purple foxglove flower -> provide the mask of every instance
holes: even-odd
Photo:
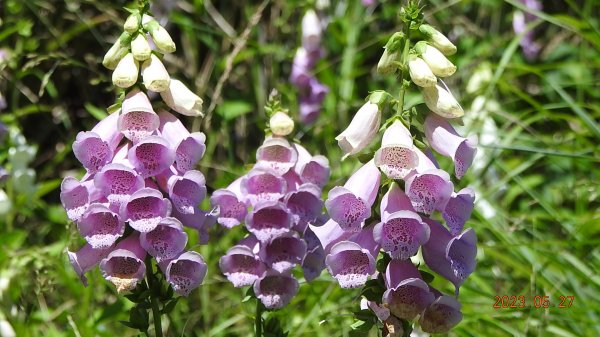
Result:
[[[392,259],[398,259],[405,260],[416,254],[420,246],[424,244],[429,239],[430,231],[428,226],[423,222],[418,214],[410,211],[398,211],[381,218],[383,220],[374,227],[374,238],[381,246],[384,251],[389,254]]]
[[[266,266],[254,253],[252,249],[244,245],[237,245],[228,250],[228,252],[220,258],[219,265],[222,272],[235,287],[241,287],[251,285],[257,280],[263,277],[266,272]]]
[[[125,223],[119,216],[117,213],[113,212],[105,205],[97,203],[92,203],[82,217],[78,224],[79,231],[88,243],[95,249],[107,248],[112,246],[124,233],[125,229]]]
[[[338,282],[342,288],[357,288],[363,286],[366,282],[369,276],[375,274],[375,260],[370,251],[362,247],[357,243],[349,241],[342,241],[334,244],[329,253],[326,257],[325,262],[330,273]]]
[[[314,65],[314,60],[310,58],[308,52],[303,48],[299,48],[296,52],[293,61],[292,68],[290,76],[290,82],[297,86],[303,87],[307,86],[312,76],[309,72]]]
[[[193,169],[203,156],[205,151],[205,144],[206,136],[201,132],[190,133],[177,117],[165,111],[159,111],[160,123],[160,130],[161,134],[169,143],[175,152],[175,165],[178,171],[183,172]]]
[[[302,19],[302,45],[308,52],[319,49],[321,41],[322,30],[321,23],[317,14],[314,10],[310,9],[305,13]]]
[[[341,241],[349,239],[354,233],[349,231],[346,231],[341,228],[338,223],[330,219],[321,226],[316,226],[311,224],[308,228],[310,228],[318,238],[322,246],[326,252],[329,252],[332,246]]]
[[[170,215],[172,210],[171,202],[164,197],[160,191],[150,188],[142,188],[132,194],[129,200],[121,206],[120,212],[122,217],[128,221],[130,226],[134,229],[140,232],[149,232],[155,229],[162,219]]]
[[[363,166],[349,178],[344,187],[335,187],[330,191],[327,199],[325,205],[330,216],[336,222],[345,230],[352,231],[359,231],[362,223],[371,216],[371,208],[377,195],[380,183],[380,171],[375,165],[373,159]]]
[[[138,90],[132,90],[126,97],[123,102],[117,125],[119,131],[123,133],[124,136],[135,143],[153,134],[158,128],[160,123],[158,115],[154,111],[150,102],[146,94]]]
[[[538,43],[534,41],[535,35],[535,31],[531,30],[526,32],[520,42],[521,47],[526,58],[531,61],[535,59],[541,51],[541,47]],[[515,11],[513,15],[513,29],[516,34],[521,34],[526,31],[528,23],[534,21],[537,17],[537,16],[528,12],[524,13],[521,11]],[[519,1],[532,10],[542,11],[542,3],[537,0],[521,0]]]
[[[325,85],[321,83],[315,77],[311,77],[308,84],[309,92],[309,98],[311,102],[313,102],[321,104],[325,98],[326,94],[329,92],[329,88]]]
[[[459,136],[447,120],[441,117],[430,114],[425,121],[424,128],[427,139],[431,147],[439,153],[453,159],[455,166],[455,176],[460,179],[466,172],[471,165],[477,151],[477,138],[473,136],[466,138]]]
[[[412,205],[410,200],[402,190],[397,183],[393,182],[390,186],[388,192],[382,197],[380,207],[380,213],[382,218],[386,218],[390,216],[389,215],[398,211],[415,211]]]
[[[364,310],[369,309],[373,311],[380,321],[383,321],[389,318],[390,314],[390,310],[385,307],[381,306],[379,306],[376,302],[372,301],[369,301],[365,298],[361,298],[360,306],[361,310]]]
[[[299,107],[299,117],[302,124],[308,125],[313,124],[319,116],[322,109],[321,102],[315,102],[305,99],[300,98]]]
[[[110,162],[113,156],[115,150],[123,137],[117,128],[117,122],[119,117],[119,113],[112,113],[101,121],[89,132],[79,132],[73,145],[73,151],[76,157],[88,172],[94,173],[101,169],[106,164]]]
[[[474,206],[475,196],[474,191],[470,188],[464,188],[457,193],[453,193],[442,214],[445,221],[450,230],[450,231],[453,236],[457,236],[461,233],[466,222],[470,217]]]
[[[264,167],[272,170],[279,175],[283,175],[291,168],[295,165],[298,157],[298,154],[294,147],[284,138],[267,138],[264,142],[258,149],[256,155],[257,162],[255,167]]]
[[[202,283],[207,273],[207,265],[202,257],[199,253],[192,251],[184,252],[172,261],[171,259],[163,270],[166,278],[173,288],[176,293],[182,296],[188,296],[190,292]]]
[[[307,252],[302,261],[302,268],[304,276],[307,282],[310,282],[319,276],[325,267],[325,254],[324,249],[320,246],[319,246]]]
[[[264,168],[253,168],[241,181],[241,193],[246,196],[247,200],[254,205],[261,201],[274,201],[279,199],[286,194],[287,186],[287,182],[274,171]]]
[[[115,285],[119,293],[125,292],[134,289],[138,282],[142,280],[145,276],[146,268],[144,261],[146,254],[144,248],[140,245],[139,234],[134,232],[118,243],[113,251],[105,258],[100,263],[100,269],[104,278]]]
[[[303,182],[299,175],[293,170],[289,170],[289,171],[285,173],[282,177],[285,179],[287,188],[286,190],[288,193],[292,192],[297,191],[300,186],[303,185]]]
[[[217,221],[218,223],[227,228],[232,228],[243,222],[247,214],[247,206],[244,202],[240,201],[235,193],[230,191],[227,189],[219,189],[214,192],[210,198],[212,206],[218,206],[220,212]]]
[[[172,202],[174,207],[179,213],[186,214],[194,214],[194,208],[198,206],[206,196],[206,182],[203,175],[200,171],[190,170],[183,174],[183,176],[175,175],[171,176],[168,180],[168,191],[169,197]]]
[[[107,254],[111,251],[111,248],[95,249],[89,244],[85,244],[81,249],[76,252],[67,251],[70,262],[73,268],[77,274],[81,281],[84,286],[88,285],[87,279],[84,274],[91,269],[97,265],[101,260],[105,258]]]
[[[452,282],[455,286],[457,291],[464,281],[474,270],[476,263],[475,257],[477,252],[476,243],[477,239],[474,231],[471,227],[465,231],[460,235],[453,237],[448,230],[436,221],[429,219],[423,219],[429,225],[431,234],[429,241],[423,245],[422,254],[427,265],[435,272]]]
[[[60,196],[61,202],[67,213],[69,219],[74,222],[78,222],[81,218],[88,207],[90,203],[90,193],[88,188],[92,188],[93,181],[81,182],[72,177],[65,177],[61,184],[61,191]]]
[[[385,277],[385,282],[388,289],[384,293],[382,301],[384,306],[387,307],[394,316],[411,321],[434,301],[435,295],[429,290],[429,286],[422,279],[418,271],[410,261],[406,261],[392,260],[388,265]]]
[[[178,220],[186,227],[192,228],[198,231],[199,239],[199,244],[203,245],[208,243],[209,237],[209,229],[214,225],[215,221],[218,216],[218,211],[217,213],[213,212],[216,210],[205,211],[199,208],[200,207],[195,207],[192,214],[184,214],[180,213],[175,210],[172,215],[172,216]]]
[[[188,236],[183,230],[183,226],[180,221],[175,218],[168,217],[161,220],[157,226],[149,232],[140,234],[140,242],[142,247],[159,262],[166,260],[172,259],[179,255],[184,249],[187,242]]]
[[[357,154],[369,145],[376,136],[380,126],[381,118],[381,112],[377,104],[368,101],[356,113],[348,127],[339,135],[335,138],[338,142],[338,144],[344,153],[342,160],[351,155]]]
[[[94,176],[94,185],[108,200],[113,205],[119,206],[127,202],[132,194],[138,190],[144,187],[144,181],[142,177],[132,169],[121,164],[112,163],[104,166],[101,171]]]
[[[294,170],[299,175],[303,182],[312,183],[322,188],[326,184],[329,179],[330,173],[329,162],[327,158],[320,155],[312,156],[305,148],[298,144],[293,144],[298,152],[298,158]]]
[[[420,173],[412,174],[406,178],[405,190],[407,195],[411,201],[415,210],[428,214],[430,214],[435,210],[443,211],[450,198],[454,188],[453,184],[450,180],[450,176],[445,171],[438,169],[433,169]]]
[[[175,154],[166,140],[158,136],[148,136],[131,147],[128,153],[128,158],[134,167],[144,178],[156,175],[168,169],[174,162],[175,158]]]
[[[455,298],[447,295],[441,295],[435,299],[435,301],[425,309],[420,318],[419,322],[422,330],[428,333],[446,333],[455,326],[462,320],[461,305]]]
[[[376,151],[374,158],[376,164],[382,171],[387,176],[392,179],[403,179],[408,175],[410,171],[418,166],[419,158],[414,148],[412,137],[408,129],[399,121],[395,121],[385,132],[382,139],[382,145],[380,149]]]
[[[322,213],[323,203],[321,199],[321,191],[319,187],[311,183],[307,183],[300,186],[297,191],[290,192],[286,195],[285,199],[286,207],[294,214],[295,222],[298,223],[306,223],[314,220]]]
[[[292,217],[288,210],[283,203],[276,201],[262,201],[264,202],[257,203],[252,211],[246,217],[245,221],[247,229],[256,236],[256,238],[262,242],[266,242],[276,237],[289,232],[293,225]]]
[[[274,238],[262,246],[259,255],[262,261],[266,263],[271,268],[281,273],[289,271],[297,265],[301,263],[306,254],[307,250],[306,242],[301,239],[296,235],[288,233]]]
[[[298,291],[299,285],[296,279],[292,276],[286,273],[279,273],[273,270],[270,270],[260,279],[255,282],[253,287],[256,295],[267,309],[279,309],[287,305],[296,294]]]

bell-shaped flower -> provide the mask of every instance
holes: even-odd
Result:
[[[286,113],[281,111],[278,111],[271,116],[269,120],[269,128],[273,134],[273,135],[277,136],[284,137],[292,133],[294,128],[294,122],[292,118]]]
[[[171,145],[175,152],[175,162],[177,170],[184,172],[193,169],[203,156],[205,151],[205,144],[206,136],[201,132],[196,132],[190,133],[177,117],[165,111],[159,111],[160,123],[160,133]]]
[[[302,262],[302,268],[304,277],[307,282],[310,282],[319,276],[325,267],[325,258],[326,256],[323,248],[319,246],[314,248],[306,253]]]
[[[390,317],[390,310],[387,308],[379,305],[375,302],[374,301],[370,301],[363,297],[360,302],[360,308],[361,310],[365,310],[370,309],[377,317],[380,321],[384,321]]]
[[[121,216],[128,221],[130,226],[134,229],[140,232],[150,232],[156,228],[162,219],[170,215],[172,208],[171,203],[168,199],[164,198],[160,191],[150,188],[142,188],[131,195],[128,201],[121,206]]]
[[[279,200],[287,191],[287,183],[285,179],[280,176],[273,170],[265,168],[254,168],[244,176],[241,181],[241,191],[242,193],[252,205],[254,205],[261,201],[270,201]]]
[[[429,241],[423,246],[422,253],[426,264],[435,272],[452,282],[455,286],[457,291],[464,281],[474,270],[476,263],[475,257],[477,250],[476,243],[477,239],[474,230],[470,228],[466,230],[461,234],[457,236],[452,236],[449,231],[436,221],[429,219],[423,219],[429,225],[431,234]]]
[[[118,243],[113,251],[109,253],[107,257],[100,261],[100,269],[104,278],[115,285],[119,293],[129,291],[135,288],[137,283],[144,279],[146,268],[144,260],[147,253],[140,244],[138,233],[134,232]]]
[[[409,74],[412,81],[417,85],[421,87],[431,87],[437,85],[437,78],[427,64],[422,58],[413,55],[409,57],[408,64]]]
[[[438,85],[431,87],[424,87],[423,92],[424,100],[428,108],[433,112],[444,118],[456,118],[464,116],[464,110],[450,92]]]
[[[328,213],[332,219],[338,223],[341,228],[348,231],[359,231],[362,223],[371,216],[371,208],[376,198],[380,183],[380,171],[375,165],[373,159],[363,166],[349,178],[344,187],[335,187],[331,190],[325,203]]]
[[[410,200],[396,182],[392,182],[388,190],[384,195],[381,200],[380,207],[380,213],[382,218],[387,218],[391,214],[400,211],[410,211],[415,212]]]
[[[419,323],[423,331],[427,333],[446,333],[459,323],[462,319],[461,306],[459,302],[454,297],[446,295],[440,295],[425,309],[420,318]]]
[[[429,144],[434,150],[443,155],[453,159],[455,167],[455,176],[460,179],[466,172],[473,162],[477,149],[477,138],[474,136],[467,138],[462,137],[458,134],[447,120],[438,116],[430,114],[426,119],[424,125],[424,130]]]
[[[199,206],[206,196],[206,182],[204,176],[200,171],[194,170],[190,170],[181,175],[172,175],[168,180],[168,191],[169,197],[176,211],[183,214],[193,214],[195,207]]]
[[[308,52],[302,47],[297,50],[293,60],[291,73],[290,74],[290,82],[297,86],[303,87],[307,85],[312,77],[310,73],[310,69],[314,66],[314,60],[310,57]]]
[[[171,53],[176,50],[176,46],[169,34],[154,18],[148,15],[143,15],[142,20],[142,24],[144,29],[150,33],[155,44],[161,52],[166,53]]]
[[[267,309],[279,309],[287,305],[298,292],[299,285],[296,279],[291,275],[287,273],[279,273],[273,270],[270,270],[260,279],[255,282],[253,288],[257,297]]]
[[[150,102],[146,94],[138,90],[132,90],[126,97],[123,102],[120,115],[119,115],[117,125],[118,130],[128,139],[135,143],[153,134],[158,128],[160,123],[158,115],[154,111]]]
[[[299,118],[301,123],[307,125],[313,124],[317,119],[321,112],[322,108],[322,102],[313,100],[309,97],[299,97]]]
[[[256,155],[257,162],[255,167],[263,167],[271,169],[279,175],[283,175],[291,168],[295,166],[298,156],[298,154],[295,148],[284,138],[277,138],[267,138],[264,142],[258,149]]]
[[[246,217],[245,223],[248,230],[256,236],[256,238],[262,242],[267,242],[278,236],[282,235],[289,232],[293,226],[292,217],[288,210],[283,203],[276,201],[264,201],[257,203],[252,211]]]
[[[86,211],[91,201],[89,188],[93,188],[93,181],[81,182],[72,177],[67,177],[63,179],[61,185],[60,200],[67,213],[67,217],[74,222],[78,222]]]
[[[430,290],[426,282],[423,281],[417,268],[409,261],[392,260],[387,267],[385,277],[385,282],[388,289],[384,292],[382,300],[383,305],[388,308],[393,315],[399,318],[411,321],[434,301],[435,296]]]
[[[218,214],[217,210],[213,209],[207,211],[203,210],[198,207],[195,207],[193,213],[189,214],[184,214],[180,213],[175,210],[173,211],[172,216],[181,222],[183,226],[191,228],[197,230],[199,243],[201,245],[207,244],[209,240],[209,230],[216,222],[216,218]]]
[[[163,261],[172,259],[178,256],[184,249],[187,242],[188,236],[183,230],[183,226],[180,221],[172,217],[167,217],[162,219],[161,219],[157,226],[149,232],[142,232],[140,235],[140,242],[142,247],[152,256],[156,258],[159,263]]]
[[[416,211],[431,214],[434,210],[443,211],[453,192],[454,187],[447,172],[437,168],[435,164],[424,154],[420,151],[416,150],[419,157],[419,167],[405,179],[405,188],[406,194],[411,201],[412,205]]]
[[[105,205],[97,203],[94,203],[89,206],[87,210],[83,215],[78,225],[79,232],[94,249],[98,249],[111,247],[124,233],[125,229],[125,223],[118,214],[112,211]]]
[[[433,73],[435,75],[439,77],[446,77],[454,74],[456,70],[456,66],[449,61],[439,50],[423,41],[416,43],[415,48],[420,55],[420,56],[427,64]]]
[[[392,259],[398,259],[405,260],[416,254],[420,246],[427,242],[430,234],[429,227],[423,222],[418,214],[411,211],[398,211],[381,218],[383,220],[374,227],[374,238],[381,246],[384,251],[389,254]]]
[[[318,186],[310,183],[302,184],[297,190],[288,193],[284,200],[288,209],[294,214],[295,222],[298,223],[305,223],[313,221],[322,213],[323,203],[321,199],[321,191]]]
[[[210,200],[213,207],[218,205],[220,212],[217,221],[218,223],[227,228],[232,228],[243,222],[248,211],[247,206],[236,194],[228,189],[219,189],[212,193]]]
[[[207,265],[202,257],[199,253],[192,251],[183,252],[183,253],[176,258],[167,262],[162,262],[161,267],[166,264],[162,269],[165,275],[166,279],[173,288],[176,293],[182,296],[188,296],[191,291],[199,286],[203,281],[207,273]]]
[[[89,132],[79,132],[72,147],[75,155],[89,173],[95,173],[99,170],[106,164],[110,162],[113,156],[115,150],[123,137],[117,126],[119,117],[119,113],[112,113],[101,121]]]
[[[369,276],[375,274],[375,260],[370,251],[360,246],[358,243],[350,241],[342,241],[333,245],[325,261],[330,274],[336,279],[342,288],[357,288],[363,286],[366,282]]]
[[[129,52],[130,48],[130,44],[132,40],[132,35],[127,32],[123,32],[118,39],[111,47],[107,52],[104,57],[102,63],[105,67],[112,70],[116,68],[119,63]]]
[[[419,31],[426,35],[429,39],[429,42],[437,49],[446,55],[453,55],[457,50],[456,46],[443,34],[431,26],[426,24],[421,24],[419,27]]]
[[[377,105],[368,101],[356,113],[348,127],[339,135],[335,138],[338,142],[338,144],[344,153],[342,160],[351,155],[357,154],[368,146],[376,136],[380,126],[381,118],[381,112]]]
[[[137,171],[145,178],[159,174],[169,168],[175,162],[175,153],[168,142],[163,138],[159,136],[150,136],[138,142],[129,149],[128,154],[128,159]]]
[[[234,286],[235,287],[241,287],[251,285],[257,280],[263,277],[266,272],[266,265],[255,255],[250,247],[243,245],[236,245],[229,249],[225,255],[220,258],[219,265],[221,271]]]
[[[321,24],[319,18],[317,14],[314,10],[310,9],[305,13],[302,19],[301,25],[302,29],[302,45],[306,50],[311,51],[320,48],[322,31]]]
[[[333,246],[337,243],[348,239],[355,233],[342,229],[338,223],[331,219],[330,219],[321,226],[316,226],[310,223],[309,227],[317,237],[325,251],[325,252],[329,252]]]
[[[131,43],[131,51],[134,58],[138,61],[144,61],[151,57],[152,50],[145,35],[141,33],[136,35],[133,39]]]
[[[475,195],[474,191],[470,188],[467,187],[456,193],[453,193],[444,210],[442,215],[453,236],[459,235],[462,231],[465,224],[470,217],[474,207]]]
[[[97,265],[101,260],[105,258],[107,254],[111,251],[111,248],[95,249],[89,244],[85,244],[83,247],[76,252],[67,251],[70,262],[73,268],[84,286],[87,286],[87,279],[85,273],[90,270]]]
[[[139,66],[137,61],[136,61],[131,53],[127,53],[118,63],[112,74],[112,83],[116,86],[122,88],[128,88],[132,86],[136,83],[138,78]]]
[[[305,241],[301,239],[297,234],[287,233],[274,238],[262,246],[259,255],[262,261],[269,267],[281,273],[289,271],[297,265],[302,263],[304,257],[307,251],[307,246]]]
[[[380,149],[376,151],[374,158],[375,165],[377,165],[385,175],[392,179],[403,179],[418,165],[419,159],[414,147],[412,137],[409,131],[400,120],[396,120],[393,124],[386,129],[382,139],[382,145]]]
[[[157,56],[153,54],[151,54],[150,58],[146,60],[142,63],[141,71],[143,83],[146,89],[157,92],[162,92],[169,89],[170,77],[166,69],[163,64]]]
[[[94,185],[96,189],[100,191],[103,196],[107,198],[110,203],[118,207],[127,202],[132,194],[138,190],[144,187],[144,181],[141,175],[132,169],[124,165],[116,163],[112,163],[104,166],[94,177]]]
[[[181,114],[194,117],[203,116],[202,108],[203,100],[179,80],[171,78],[168,88],[160,93],[163,100],[170,108]]]
[[[329,180],[330,172],[329,162],[327,158],[321,155],[312,156],[305,148],[298,144],[293,144],[298,153],[298,159],[294,168],[295,171],[299,176],[303,182],[315,184],[322,189]]]

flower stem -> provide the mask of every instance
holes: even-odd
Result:
[[[155,291],[154,291],[157,287],[159,281],[155,276],[150,255],[148,255],[146,259],[147,273],[147,281],[150,292],[151,307],[156,337],[163,337],[161,319],[161,315],[159,307],[159,300]]]
[[[159,308],[159,304],[158,299],[154,296],[152,296],[152,308],[153,318],[155,330],[155,336],[157,337],[161,337],[163,336],[162,331],[161,320],[161,316]]]
[[[255,324],[255,336],[257,337],[261,337],[262,335],[262,306],[260,301],[257,297],[256,301],[256,305]]]
[[[407,62],[410,49],[410,28],[412,21],[408,21],[404,29],[405,42],[401,60],[402,62],[400,77],[401,87],[399,93],[398,103],[396,115],[400,117],[404,110],[404,106],[405,94],[407,87],[405,84],[405,76],[407,69]]]

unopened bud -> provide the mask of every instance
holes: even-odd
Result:
[[[384,48],[384,52],[381,57],[378,63],[377,68],[377,72],[382,75],[388,75],[393,73],[397,70],[398,66],[401,56],[401,42],[403,41],[404,35],[402,32],[395,32],[390,38],[386,44]]]
[[[154,42],[160,51],[167,53],[171,53],[176,50],[176,46],[169,34],[155,19],[148,15],[144,15],[142,19],[143,27],[150,33],[152,37]]]
[[[139,30],[141,21],[141,16],[138,11],[130,15],[126,20],[123,26],[124,30],[129,33],[133,34]]]
[[[133,55],[135,59],[139,61],[143,61],[147,60],[150,56],[152,51],[150,46],[145,35],[141,33],[135,37],[131,43],[131,50]]]
[[[413,55],[409,59],[408,64],[409,74],[413,82],[419,86],[424,87],[429,87],[437,85],[437,77],[433,73],[425,61],[422,59]]]
[[[166,91],[169,87],[170,81],[170,77],[166,69],[163,64],[160,60],[156,55],[152,54],[149,59],[143,62],[142,67],[142,77],[144,85],[147,89],[152,91],[159,92]]]
[[[130,48],[130,44],[132,39],[132,35],[126,32],[125,32],[120,35],[119,39],[115,42],[107,52],[104,57],[102,63],[105,67],[112,70],[116,68],[120,60],[129,52]]]
[[[269,122],[269,126],[271,130],[275,136],[286,136],[293,132],[294,126],[294,122],[285,112],[279,111],[272,115]]]
[[[160,93],[163,100],[170,108],[181,114],[189,116],[203,116],[202,109],[203,100],[189,89],[180,81],[175,79],[171,79],[168,89]]]
[[[139,69],[138,62],[136,61],[131,53],[127,53],[119,62],[113,72],[112,76],[112,80],[113,84],[121,88],[127,88],[133,86],[137,81]]]
[[[419,53],[421,57],[427,64],[433,73],[434,74],[439,77],[446,77],[454,74],[456,70],[456,66],[449,61],[439,50],[423,41],[420,41],[415,46],[415,50]]]
[[[455,45],[443,34],[431,26],[426,24],[421,24],[419,29],[423,34],[429,37],[431,44],[444,54],[449,55],[456,53],[457,49]]]
[[[428,108],[433,112],[444,118],[456,118],[461,117],[465,114],[463,109],[451,93],[438,85],[431,87],[424,87],[423,92],[424,100]]]

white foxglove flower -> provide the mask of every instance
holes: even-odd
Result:
[[[293,131],[294,127],[294,121],[286,113],[279,111],[272,115],[269,122],[269,126],[271,130],[275,136],[287,136]]]
[[[305,14],[302,20],[302,45],[306,50],[311,51],[317,50],[320,46],[322,30],[320,21],[315,11],[310,8]]]
[[[139,69],[138,62],[136,61],[131,53],[127,53],[119,62],[113,72],[112,77],[112,81],[114,85],[123,88],[128,88],[132,86],[137,82]]]
[[[116,68],[121,59],[129,52],[130,45],[132,38],[131,34],[125,32],[120,35],[118,40],[114,43],[105,55],[103,59],[102,64],[107,68],[112,70]]]
[[[145,35],[146,34],[138,34],[131,43],[131,51],[135,59],[139,61],[144,61],[151,57],[150,56],[152,51],[150,46]]]
[[[191,116],[203,116],[202,109],[203,100],[189,89],[180,81],[175,79],[171,79],[168,88],[160,93],[164,102],[172,109],[184,115]]]
[[[160,51],[167,53],[171,53],[176,50],[176,46],[169,34],[155,19],[148,15],[144,15],[142,19],[142,23],[144,28],[150,33],[152,37],[154,42]]]
[[[424,60],[418,57],[413,56],[409,59],[408,63],[409,73],[411,78],[413,82],[419,86],[424,87],[431,87],[437,85],[437,77],[433,73],[427,64]]]
[[[444,118],[457,118],[464,115],[463,109],[451,93],[438,85],[431,87],[424,87],[423,92],[424,100],[428,108],[433,112]]]
[[[445,55],[451,55],[456,53],[457,49],[455,45],[443,34],[431,26],[426,24],[422,24],[419,29],[422,33],[429,37],[431,44]]]
[[[167,71],[164,66],[160,60],[157,56],[152,54],[149,59],[143,62],[142,67],[142,75],[144,86],[149,90],[157,92],[162,92],[169,89],[170,77]]]
[[[381,113],[377,104],[372,103],[369,101],[364,104],[358,111],[347,128],[339,135],[335,138],[338,142],[338,144],[344,153],[342,160],[349,156],[360,152],[370,144],[376,135],[379,129],[381,120]]]
[[[454,74],[456,70],[456,66],[449,61],[439,50],[423,41],[416,43],[415,48],[420,55],[427,64],[434,74],[439,77],[446,77]]]

